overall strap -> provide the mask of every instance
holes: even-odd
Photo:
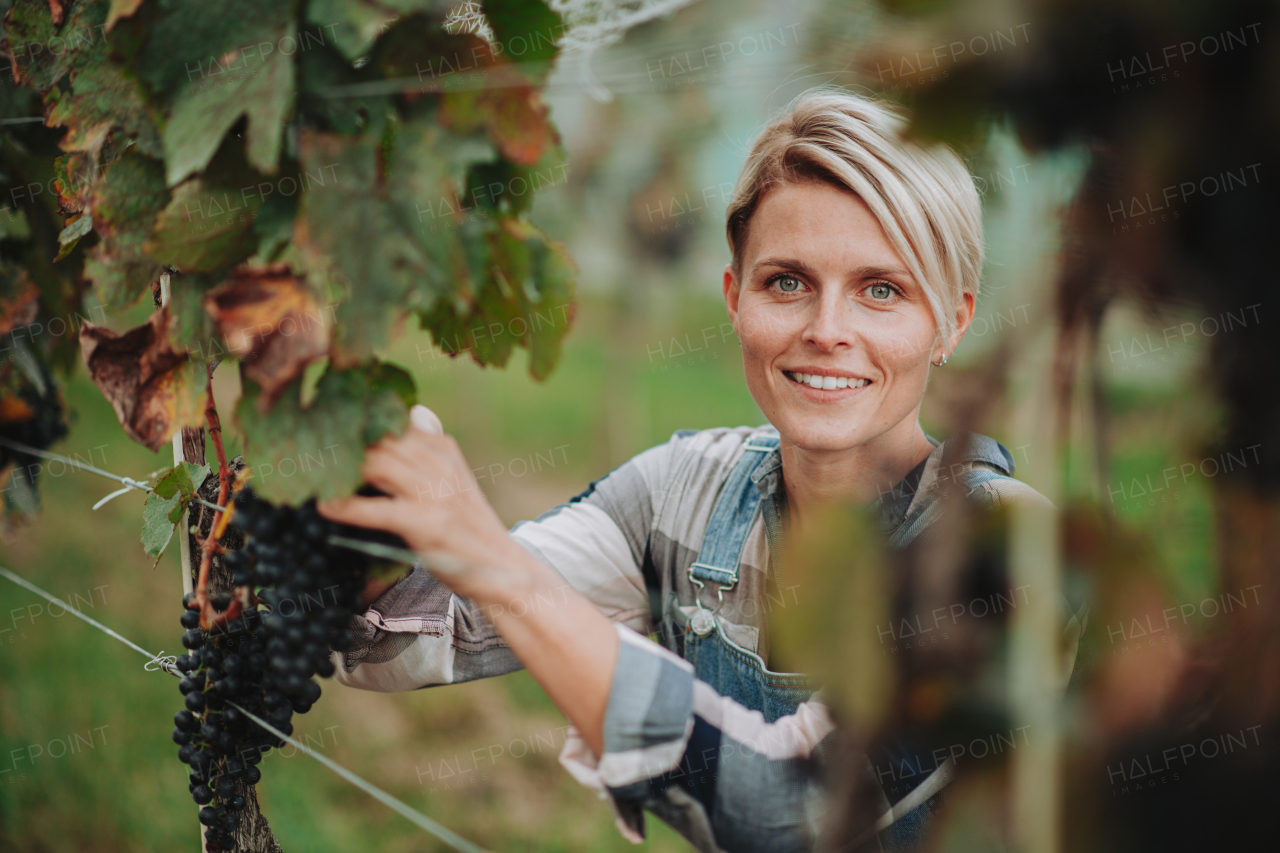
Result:
[[[721,591],[734,588],[738,579],[739,562],[746,540],[759,509],[762,497],[751,476],[761,462],[779,446],[780,440],[777,435],[751,435],[743,448],[744,452],[726,479],[709,516],[697,561],[690,566],[690,579],[699,583],[714,582],[721,585]]]
[[[953,485],[960,489],[961,496],[989,503],[984,484],[996,480],[1008,480],[1016,482],[1011,476],[1016,466],[1011,453],[996,440],[976,433],[962,432],[954,435],[938,446],[934,452],[936,464],[931,459],[932,471],[928,481],[920,484],[918,497],[906,516],[889,537],[889,545],[893,548],[904,547],[937,522],[943,510],[942,491]]]

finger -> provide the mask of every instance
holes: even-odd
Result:
[[[362,470],[362,475],[366,481],[393,495],[420,501],[424,493],[433,494],[438,492],[451,493],[458,490],[468,491],[475,487],[473,475],[455,442],[450,436],[430,436],[416,431],[416,440],[379,444],[367,454]]]
[[[423,493],[432,491],[432,484],[443,481],[444,475],[439,466],[422,457],[409,461],[402,455],[388,450],[367,456],[360,472],[365,482],[394,497],[417,502]]]
[[[372,446],[372,448],[400,453],[411,459],[426,455],[438,455],[448,450],[449,442],[443,440],[446,436],[430,434],[417,428],[407,430],[401,435],[388,434]]]
[[[396,500],[388,497],[353,497],[349,498],[317,502],[316,508],[321,516],[335,522],[350,524],[355,526],[397,532],[393,527],[399,521],[398,514],[389,511]]]

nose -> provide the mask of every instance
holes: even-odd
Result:
[[[825,353],[835,352],[841,346],[849,347],[853,345],[852,315],[837,288],[824,288],[819,299],[813,302],[810,315],[804,331],[804,341]]]

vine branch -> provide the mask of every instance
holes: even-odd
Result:
[[[243,605],[239,599],[233,599],[229,607],[221,613],[214,610],[208,594],[209,575],[213,557],[218,549],[218,540],[225,529],[230,514],[225,511],[215,518],[201,549],[201,558],[194,603],[201,614],[201,626],[208,630],[238,617]],[[214,446],[218,465],[219,489],[216,503],[221,509],[227,506],[231,477],[222,436],[222,430],[212,387],[212,365],[208,371],[207,400],[205,416],[209,436]]]

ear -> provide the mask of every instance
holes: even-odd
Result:
[[[955,351],[974,318],[976,310],[976,301],[973,293],[965,292],[956,310],[955,319],[955,330],[944,346],[941,341],[933,354],[932,359],[937,361],[944,352],[949,356]]]
[[[727,264],[723,273],[722,288],[729,318],[736,331],[737,325],[738,308],[740,293],[740,284],[737,280],[732,264]]]

